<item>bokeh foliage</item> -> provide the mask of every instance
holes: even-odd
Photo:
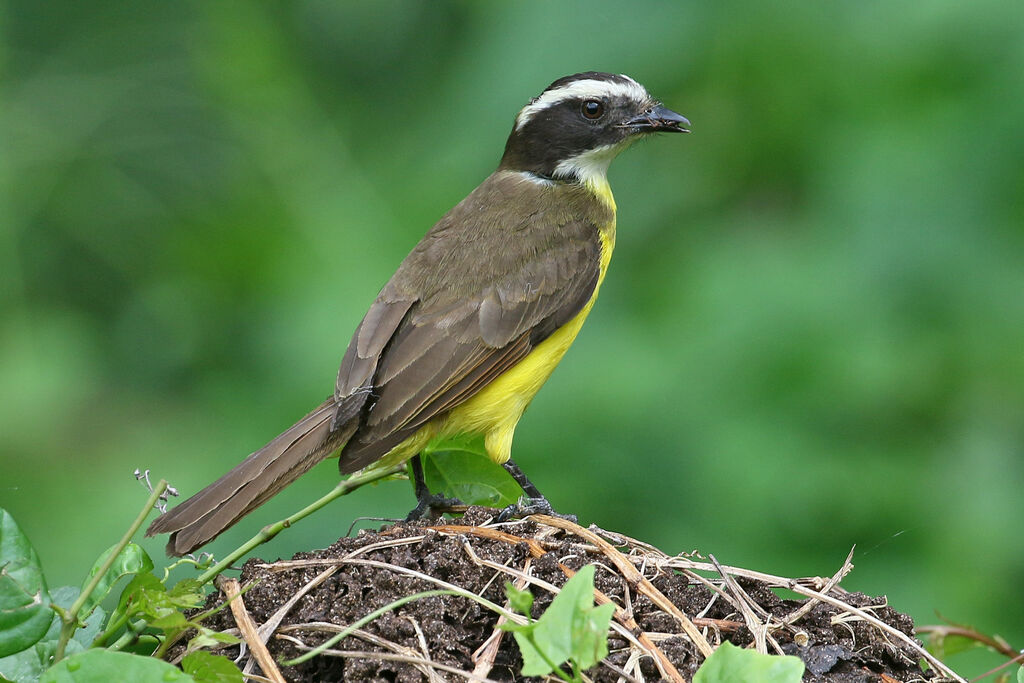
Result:
[[[936,611],[1024,645],[1020,587],[1024,581],[1024,137],[1024,4],[1002,0],[914,3],[607,2],[93,2],[16,0],[0,8],[0,438],[2,500],[36,544],[53,584],[77,583],[93,558],[122,532],[143,497],[129,473],[140,466],[192,493],[292,422],[331,391],[338,360],[367,304],[417,238],[495,166],[515,111],[556,77],[588,68],[630,73],[694,123],[694,134],[641,144],[614,164],[611,176],[620,208],[617,252],[599,302],[580,339],[520,425],[514,454],[535,481],[564,510],[673,550],[703,549],[723,561],[785,574],[828,574],[857,543],[857,569],[846,585],[888,595],[893,605],[929,622]],[[266,556],[330,544],[357,515],[401,515],[413,504],[408,488],[396,483],[361,492],[275,540]],[[333,486],[337,469],[329,461],[214,545],[225,549]]]

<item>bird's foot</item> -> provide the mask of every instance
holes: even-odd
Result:
[[[418,505],[409,512],[405,519],[406,523],[425,519],[432,520],[439,518],[442,513],[453,510],[457,507],[465,507],[465,504],[457,498],[450,498],[446,497],[441,494],[428,494],[418,498]]]
[[[522,518],[530,515],[539,514],[561,518],[577,524],[577,516],[570,514],[563,514],[555,511],[546,497],[523,497],[517,503],[508,506],[501,511],[496,519],[497,522],[505,522],[515,518]]]

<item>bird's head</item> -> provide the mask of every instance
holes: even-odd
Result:
[[[596,72],[586,72],[557,79],[518,113],[499,168],[530,173],[542,179],[603,185],[608,166],[614,157],[636,139],[657,132],[689,132],[689,120],[664,107],[640,84],[628,76]]]

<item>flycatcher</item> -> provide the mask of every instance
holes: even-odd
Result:
[[[433,439],[482,435],[488,456],[515,476],[528,498],[521,512],[550,511],[550,506],[509,457],[514,430],[526,407],[575,339],[599,292],[615,243],[616,207],[606,176],[610,162],[635,140],[655,132],[688,132],[689,122],[654,99],[641,84],[624,75],[589,72],[559,78],[519,112],[497,169],[428,231],[385,285],[356,330],[342,360],[334,394],[306,416],[199,493],[157,518],[146,534],[172,533],[166,550],[173,555],[186,554],[207,543],[322,460],[337,453],[341,473],[348,474],[374,464],[384,466],[412,460],[418,505],[409,516],[420,516],[442,499],[431,495],[423,480],[419,454]]]

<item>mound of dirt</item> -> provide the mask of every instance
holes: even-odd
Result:
[[[239,581],[250,588],[237,599],[251,617],[274,660],[295,658],[377,609],[411,594],[454,585],[504,606],[506,580],[534,593],[533,618],[541,615],[567,577],[586,564],[596,563],[596,599],[617,604],[607,659],[586,673],[594,681],[690,680],[706,655],[722,641],[774,654],[793,654],[806,662],[806,681],[905,681],[938,680],[935,661],[925,672],[919,664],[927,656],[914,638],[912,619],[886,606],[884,599],[844,591],[837,583],[853,567],[848,563],[831,579],[790,579],[717,564],[712,557],[672,556],[625,536],[546,517],[499,525],[488,524],[495,511],[472,507],[464,517],[449,525],[397,524],[343,539],[323,551],[298,554],[290,561],[267,564],[255,558],[245,564]],[[361,681],[534,680],[519,675],[522,659],[513,636],[498,629],[499,615],[472,600],[450,594],[413,600],[382,614],[308,662],[280,669],[287,681]],[[231,610],[224,609],[206,621],[210,628],[239,633]],[[208,607],[224,602],[223,594],[211,594]],[[810,596],[799,600],[780,597],[780,593]],[[259,667],[248,661],[247,668],[259,674]]]

